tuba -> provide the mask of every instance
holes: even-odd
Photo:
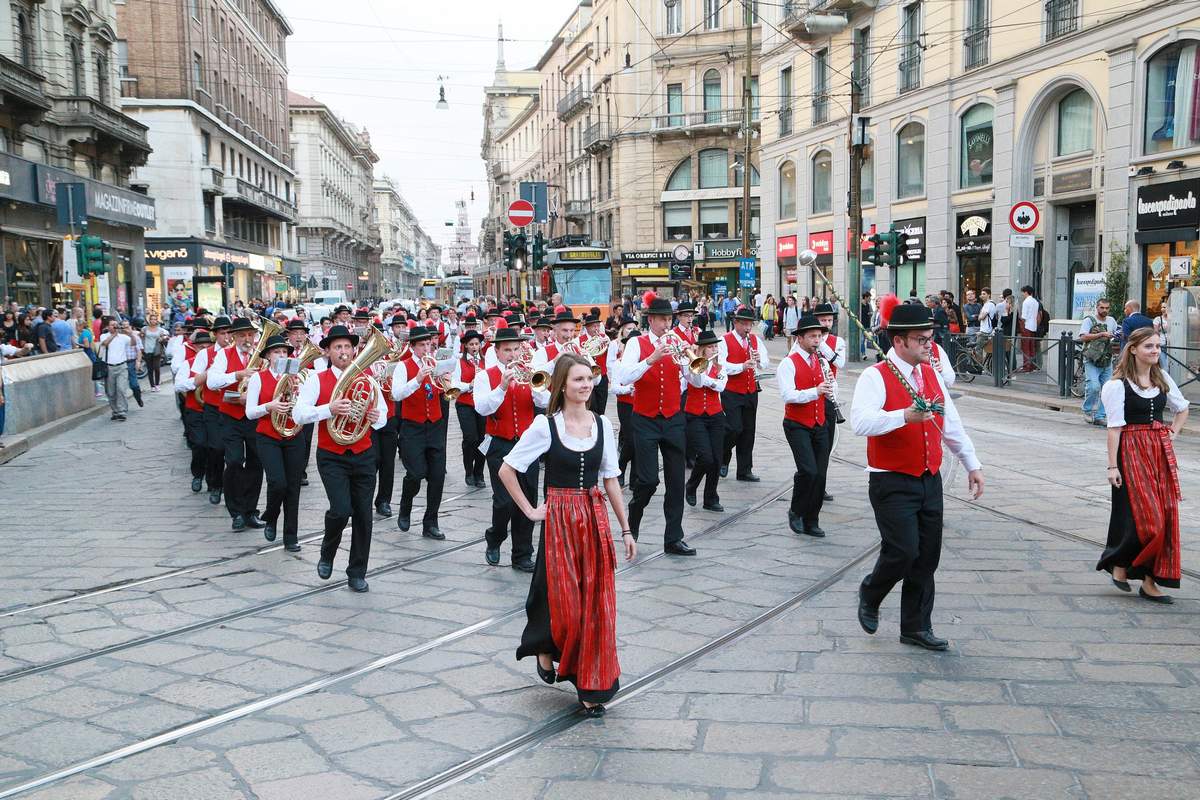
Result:
[[[255,328],[259,331],[259,338],[254,350],[245,365],[245,369],[256,371],[261,367],[263,351],[267,341],[271,336],[280,335],[285,332],[283,328],[271,320],[263,318],[259,324],[255,324]],[[237,385],[237,395],[244,395],[248,384],[249,376],[245,376]],[[252,325],[256,322],[252,317],[251,319]]]
[[[707,370],[709,364],[708,359],[698,355],[697,349],[691,347],[677,334],[673,331],[669,331],[659,340],[665,343],[669,354],[679,367],[697,375],[702,374]]]
[[[295,375],[296,381],[291,380],[292,376],[286,376],[278,381],[272,400],[288,403],[294,403],[296,392],[292,385],[302,383],[308,375],[308,371],[318,358],[322,356],[322,351],[317,346],[306,340],[304,347],[298,355],[301,370]],[[271,423],[276,432],[285,438],[294,437],[302,427],[294,422],[290,411],[273,411],[271,415]]]
[[[359,353],[338,379],[333,388],[330,400],[347,399],[352,403],[350,411],[345,414],[332,416],[326,423],[329,435],[337,445],[348,447],[358,442],[369,432],[370,424],[367,420],[367,414],[380,390],[378,381],[367,372],[372,364],[387,354],[391,347],[385,336],[375,328],[369,327],[366,336],[366,341]]]

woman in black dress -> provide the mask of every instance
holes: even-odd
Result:
[[[617,450],[611,421],[587,409],[593,386],[590,366],[582,357],[565,353],[558,358],[551,380],[548,414],[537,417],[505,459],[498,476],[521,511],[532,520],[543,522],[534,574],[526,605],[528,619],[516,657],[536,656],[538,674],[544,682],[569,681],[575,685],[584,714],[595,717],[604,715],[604,706],[619,690],[619,666],[616,652],[615,553],[604,503],[606,496],[620,525],[626,560],[636,557],[636,542],[630,531],[618,481]],[[517,475],[544,454],[546,493],[544,504],[534,508],[519,487]]]
[[[1142,580],[1138,595],[1149,601],[1166,604],[1174,601],[1158,587],[1179,588],[1181,572],[1179,516],[1180,485],[1172,441],[1186,422],[1189,405],[1170,376],[1159,367],[1160,337],[1151,327],[1134,330],[1122,352],[1112,380],[1106,383],[1101,392],[1107,419],[1108,480],[1112,487],[1112,507],[1107,543],[1097,568],[1111,572],[1113,584],[1122,591],[1131,591],[1128,579]],[[1165,407],[1175,412],[1171,427],[1162,422]]]

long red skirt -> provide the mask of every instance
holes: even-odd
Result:
[[[526,604],[528,620],[517,655],[517,659],[549,652],[558,663],[558,679],[574,683],[581,699],[591,702],[607,702],[617,691],[620,671],[616,651],[615,553],[603,497],[598,488],[583,490],[547,488],[547,515],[543,526],[535,570]]]

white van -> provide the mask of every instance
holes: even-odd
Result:
[[[304,304],[306,312],[311,320],[319,320],[331,315],[334,308],[341,304],[350,305],[345,291],[341,290],[322,290],[314,293],[308,302]]]

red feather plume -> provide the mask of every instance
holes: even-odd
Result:
[[[564,305],[559,305],[554,308],[555,315],[556,314],[565,312],[569,309]]]
[[[886,327],[889,323],[893,312],[901,303],[900,299],[893,293],[889,293],[880,299],[878,304],[881,322]]]
[[[642,297],[643,307],[649,307],[653,301],[657,299],[657,295],[653,290],[649,290],[644,293]]]
[[[496,324],[496,329],[506,328],[509,327],[507,321],[503,318],[498,318]]]

